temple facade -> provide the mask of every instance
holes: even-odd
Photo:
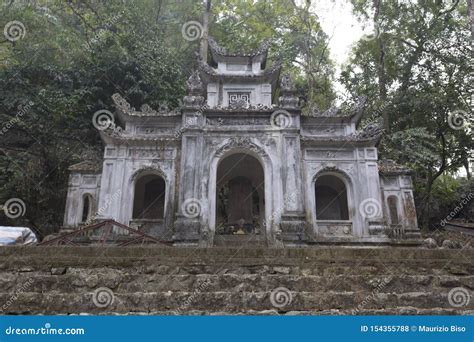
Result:
[[[118,94],[112,96],[116,109],[114,116],[106,111],[94,116],[94,122],[99,129],[105,148],[102,165],[87,161],[71,166],[64,224],[64,229],[76,229],[93,221],[112,219],[147,233],[173,242],[177,245],[197,245],[208,246],[256,241],[269,246],[288,246],[331,243],[354,244],[386,244],[415,243],[419,238],[410,171],[387,161],[378,161],[377,145],[383,133],[382,129],[374,124],[359,128],[365,107],[364,97],[350,109],[332,108],[324,113],[314,110],[303,115],[291,77],[281,73],[281,64],[277,62],[267,66],[267,53],[270,45],[267,41],[251,53],[230,53],[209,38],[210,61],[200,61],[199,68],[187,81],[188,95],[184,97],[179,111],[155,110],[146,105],[137,110]]]

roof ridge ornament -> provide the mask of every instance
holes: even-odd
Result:
[[[114,103],[116,108],[122,113],[129,116],[143,117],[152,116],[176,116],[181,113],[175,109],[170,110],[167,103],[160,106],[159,111],[155,110],[147,104],[143,104],[138,111],[127,102],[119,93],[112,94],[112,99]]]
[[[334,105],[332,106],[322,113],[321,112],[321,116],[328,117],[333,117],[338,116],[338,115],[340,112],[340,108],[337,106]]]
[[[112,99],[116,107],[126,112],[132,111],[132,112],[136,111],[134,107],[131,107],[130,103],[127,102],[125,98],[123,98],[119,93],[115,93],[112,95]]]
[[[280,87],[281,95],[279,98],[279,104],[281,108],[290,109],[300,109],[299,103],[299,99],[296,95],[296,88],[293,81],[292,77],[288,74],[284,74],[281,78],[280,83]]]
[[[202,95],[204,90],[204,85],[200,77],[198,70],[195,70],[191,75],[186,82],[187,89],[188,95],[183,98],[183,103],[184,107],[191,108],[200,108],[204,103],[205,99]]]
[[[363,95],[361,96],[357,96],[357,98],[356,102],[349,110],[349,114],[350,116],[357,115],[364,110],[368,100],[368,97]]]
[[[222,55],[227,55],[228,53],[226,49],[218,44],[214,38],[209,36],[208,39],[209,47],[216,53]]]
[[[280,86],[282,94],[288,95],[289,94],[293,94],[297,91],[296,90],[293,79],[292,79],[291,75],[287,74],[284,74],[281,78]]]
[[[379,122],[371,122],[364,127],[360,130],[358,130],[354,133],[353,134],[354,137],[358,139],[364,139],[379,138],[383,135],[384,131],[383,125]]]
[[[257,48],[251,53],[254,55],[262,54],[267,52],[271,46],[273,42],[273,40],[269,38],[268,39],[264,39]]]
[[[204,88],[204,86],[199,74],[199,73],[196,69],[190,76],[186,82],[187,89],[189,95],[202,95]]]

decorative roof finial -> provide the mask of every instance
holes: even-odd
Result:
[[[186,83],[189,96],[190,95],[201,95],[204,89],[204,86],[199,75],[199,73],[196,69],[191,75],[188,79]]]
[[[228,54],[227,50],[219,45],[218,44],[213,37],[208,37],[208,39],[209,47],[215,52],[221,55],[226,55]]]
[[[296,89],[293,81],[290,75],[286,74],[282,76],[280,83],[280,88],[281,96],[279,97],[279,101],[280,107],[284,108],[293,109],[299,109],[299,99],[296,95]]]
[[[294,85],[294,81],[293,80],[289,74],[286,74],[282,76],[280,84],[281,92],[281,93],[285,95],[294,94],[296,91],[296,89]]]
[[[186,83],[188,92],[188,95],[183,98],[183,103],[185,107],[198,108],[204,104],[205,99],[202,95],[204,90],[204,86],[199,75],[199,71],[195,70],[188,79]]]

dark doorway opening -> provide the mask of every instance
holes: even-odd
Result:
[[[317,178],[315,185],[316,207],[316,216],[317,220],[349,220],[349,216],[347,194],[347,190],[344,182],[337,177],[332,175],[324,175]]]
[[[264,174],[263,169],[259,161],[254,157],[248,154],[242,153],[238,153],[229,156],[223,159],[219,164],[217,172],[216,217],[216,234],[235,235],[259,234],[263,231],[264,221]]]
[[[164,215],[165,197],[165,191],[166,187],[164,179],[157,175],[146,175],[139,178],[136,183],[135,188],[133,215],[133,219],[163,219]]]

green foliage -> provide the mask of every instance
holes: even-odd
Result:
[[[111,96],[118,92],[137,108],[146,103],[156,108],[163,106],[174,107],[185,92],[185,81],[195,67],[199,41],[190,42],[182,38],[182,24],[192,20],[201,21],[202,5],[201,1],[129,0],[112,1],[76,0],[22,1],[14,0],[0,6],[0,27],[14,20],[20,21],[26,28],[25,36],[17,41],[0,40],[0,203],[15,197],[25,201],[27,210],[23,220],[10,221],[0,214],[0,224],[23,224],[31,226],[44,235],[59,227],[62,221],[68,175],[67,166],[86,159],[101,159],[102,144],[91,120],[94,112],[103,109],[113,110]],[[429,203],[439,198],[437,179],[466,165],[472,146],[472,131],[452,129],[449,124],[450,113],[460,109],[471,115],[471,81],[469,16],[464,1],[456,1],[452,7],[445,7],[435,0],[401,1],[353,0],[354,12],[362,21],[374,21],[381,34],[373,40],[363,39],[354,46],[350,59],[340,78],[352,96],[365,95],[370,98],[368,122],[384,117],[390,129],[381,146],[382,155],[414,168],[419,212],[423,218],[430,217]],[[329,57],[328,39],[308,1],[276,0],[228,0],[213,2],[209,33],[230,50],[249,50],[268,37],[274,39],[270,63],[281,57],[287,71],[296,77],[297,86],[307,102],[325,110],[334,99],[333,82],[334,67]]]
[[[226,1],[215,1],[213,22],[210,33],[220,42],[231,50],[238,51],[243,47],[247,49],[255,48],[265,39],[272,39],[274,47],[270,52],[270,60],[282,59],[285,72],[290,73],[295,78],[297,87],[307,103],[324,109],[328,108],[335,97],[333,82],[334,68],[329,56],[328,37],[321,28],[316,13],[313,13],[308,3],[304,6],[290,0],[263,0],[259,1],[249,0],[228,0]]]
[[[472,36],[469,27],[469,18],[465,1],[442,1],[428,0],[406,1],[352,0],[355,12],[363,22],[369,23],[378,28],[379,35],[371,39],[362,39],[354,46],[350,60],[341,74],[341,80],[353,97],[361,93],[370,98],[369,109],[375,118],[384,117],[387,134],[381,145],[381,157],[394,159],[415,169],[419,220],[426,228],[433,211],[430,205],[435,180],[446,172],[453,173],[464,167],[468,173],[469,153],[473,148],[472,129],[452,129],[453,114],[460,110],[466,125],[472,118],[472,90],[468,85],[473,74],[470,60]]]
[[[459,219],[474,220],[471,215],[474,204],[472,200],[470,201],[467,200],[469,193],[473,194],[474,188],[474,180],[469,180],[456,178],[450,175],[445,174],[436,179],[433,184],[432,195],[430,201],[430,205],[432,208],[432,215],[430,218],[430,223],[435,227],[440,225],[441,221],[447,217],[452,212],[455,218]],[[455,208],[459,208],[459,212],[454,212]],[[466,204],[463,204],[463,199],[465,199]]]
[[[92,125],[92,116],[95,111],[103,109],[113,110],[111,96],[118,91],[135,107],[147,103],[156,108],[164,104],[173,108],[184,94],[185,81],[191,72],[195,59],[191,52],[198,47],[181,38],[181,17],[175,17],[176,12],[184,14],[197,13],[195,4],[185,2],[178,4],[151,1],[79,2],[50,1],[46,2],[16,2],[1,8],[0,19],[2,26],[13,20],[21,21],[27,30],[24,38],[13,42],[7,41],[1,42],[0,86],[2,97],[0,112],[2,127],[8,127],[0,137],[0,204],[11,198],[21,198],[26,204],[26,214],[23,219],[12,222],[1,215],[0,224],[21,223],[31,226],[42,236],[58,227],[62,221],[69,166],[86,158],[100,159],[102,148],[98,133]],[[25,112],[20,109],[29,103]]]
[[[443,175],[438,178],[433,184],[433,197],[438,199],[439,205],[449,209],[455,207],[456,203],[459,199],[459,192],[461,184],[460,180],[453,177],[449,175]]]
[[[113,110],[111,96],[118,92],[137,108],[146,103],[153,107],[176,107],[185,92],[185,81],[195,67],[199,40],[191,42],[183,39],[181,30],[184,23],[193,20],[201,21],[202,5],[199,1],[130,0],[110,1],[64,1],[60,0],[28,1],[15,0],[0,6],[0,22],[2,26],[14,20],[24,23],[26,31],[24,38],[14,41],[0,41],[0,119],[3,127],[9,126],[0,137],[0,204],[11,198],[21,198],[26,204],[26,214],[23,218],[12,221],[0,215],[0,224],[23,224],[33,227],[42,237],[61,225],[66,195],[69,165],[87,159],[100,159],[103,148],[97,131],[92,124],[93,112],[104,109]],[[232,50],[255,48],[264,38],[275,38],[272,60],[279,53],[293,74],[297,76],[301,91],[308,93],[308,83],[312,89],[310,97],[326,107],[333,97],[331,79],[333,71],[327,48],[327,40],[315,18],[307,8],[300,8],[288,1],[230,1],[215,2],[212,9],[211,32],[221,44]],[[320,62],[317,66],[309,64],[317,57]]]
[[[412,168],[421,170],[426,169],[426,165],[432,165],[438,163],[438,156],[435,152],[437,143],[436,137],[432,135],[423,127],[417,127],[395,132],[385,138],[382,151],[396,160],[403,160],[405,164]]]

